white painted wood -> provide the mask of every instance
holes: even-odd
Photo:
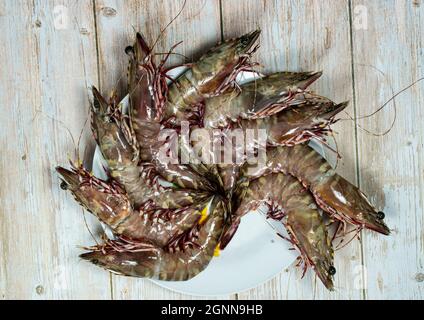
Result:
[[[0,58],[2,62],[0,73],[0,94],[2,105],[0,112],[1,131],[0,184],[0,222],[1,226],[0,283],[1,297],[5,299],[81,299],[110,298],[110,285],[107,273],[98,273],[96,269],[80,262],[78,255],[81,251],[77,246],[91,243],[91,238],[85,227],[80,207],[70,196],[59,188],[59,180],[54,168],[58,164],[67,165],[69,156],[73,158],[73,144],[64,126],[68,127],[76,140],[87,116],[88,105],[86,84],[97,83],[97,75],[93,11],[90,1],[73,2],[63,6],[63,1],[18,1],[7,0],[0,3],[0,21],[1,35]],[[61,10],[65,16],[62,24],[57,20]],[[83,137],[82,146],[86,144],[86,133]],[[63,125],[51,119],[62,121]]]
[[[231,37],[259,27],[262,31],[261,38],[261,46],[256,56],[259,62],[263,64],[265,72],[286,70],[291,71],[301,71],[322,70],[324,74],[313,87],[317,92],[338,102],[352,100],[351,64],[348,5],[347,1],[266,1],[243,1],[243,6],[238,0],[223,1],[223,28],[225,37]],[[357,299],[361,298],[361,289],[354,286],[355,277],[362,276],[355,271],[361,265],[360,244],[357,240],[343,250],[336,252],[335,258],[337,273],[335,280],[336,291],[330,294],[310,271],[302,281],[293,267],[288,272],[283,271],[279,277],[258,288],[239,295],[242,299],[334,299],[338,298]],[[338,132],[337,141],[343,159],[338,167],[338,171],[351,182],[355,182],[355,150],[353,126],[351,122],[342,122],[333,127]],[[352,103],[347,112],[353,113]]]
[[[393,231],[391,236],[386,237],[367,232],[363,236],[367,280],[366,295],[367,299],[422,299],[424,291],[424,162],[423,150],[424,136],[423,122],[424,118],[424,83],[422,82],[395,99],[398,111],[396,122],[391,132],[381,138],[372,136],[358,130],[359,168],[361,188],[369,195],[374,203],[386,213],[386,221]],[[424,3],[420,1],[381,1],[368,1],[360,10],[357,6],[363,5],[363,1],[353,1],[354,18],[359,19],[358,14],[366,10],[368,25],[365,31],[354,26],[353,30],[356,92],[358,112],[359,116],[369,114],[380,106],[392,96],[391,85],[396,92],[424,75]],[[360,125],[375,132],[382,132],[389,128],[394,114],[391,105],[375,116],[359,121]],[[375,68],[384,73],[384,78]],[[363,67],[368,64],[373,67]]]
[[[78,259],[79,245],[93,244],[93,240],[85,226],[81,210],[69,194],[61,190],[54,167],[59,164],[66,165],[69,157],[73,158],[73,144],[64,126],[68,127],[76,140],[87,116],[88,105],[87,86],[99,84],[104,94],[116,86],[122,95],[126,86],[126,59],[123,49],[132,42],[133,28],[142,31],[150,42],[154,41],[162,28],[175,16],[183,4],[183,0],[131,1],[108,0],[80,1],[19,1],[6,0],[0,2],[1,47],[0,92],[1,153],[0,158],[0,299],[171,299],[194,298],[163,289],[146,280],[116,277]],[[164,51],[180,40],[184,41],[177,51],[193,59],[221,38],[221,10],[224,37],[233,37],[257,27],[262,29],[261,47],[257,55],[265,71],[288,70],[323,70],[324,74],[314,87],[316,91],[337,101],[352,100],[354,91],[358,115],[369,114],[392,95],[391,86],[396,92],[423,75],[423,16],[424,5],[423,1],[385,0],[366,1],[350,0],[301,1],[297,0],[249,1],[228,0],[220,1],[204,0],[188,0],[183,12],[169,28],[158,46],[158,51]],[[361,243],[357,241],[336,254],[336,292],[328,293],[310,271],[304,280],[297,279],[296,270],[283,271],[276,279],[237,296],[242,299],[359,299],[363,297],[370,299],[423,299],[424,202],[423,129],[424,112],[422,108],[424,81],[397,98],[398,116],[393,130],[385,137],[373,137],[358,130],[356,136],[352,121],[341,121],[333,128],[339,132],[337,139],[343,159],[338,168],[339,172],[352,182],[358,181],[373,203],[384,210],[393,233],[389,238],[364,231],[362,238],[366,285],[362,276]],[[390,107],[374,117],[358,121],[360,125],[375,131],[382,131],[389,126],[393,113]],[[81,142],[81,149],[93,143],[87,127]],[[364,30],[357,29],[365,22],[357,15],[366,10],[368,27]],[[67,25],[61,25],[60,12],[67,13]],[[183,61],[175,55],[170,62],[175,63]],[[95,220],[87,214],[87,220],[91,226]],[[350,28],[353,35],[353,48],[350,42]],[[349,11],[352,15],[353,25],[349,24]],[[352,104],[348,113],[354,113]],[[356,139],[359,152],[356,156]]]

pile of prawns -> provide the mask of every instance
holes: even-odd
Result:
[[[333,239],[346,235],[346,225],[354,225],[355,230],[369,229],[387,235],[391,232],[383,221],[384,213],[375,209],[359,189],[337,174],[327,161],[307,144],[312,139],[325,140],[338,113],[346,108],[347,102],[337,104],[308,90],[309,86],[320,77],[321,72],[277,72],[243,84],[236,83],[236,77],[240,72],[254,70],[251,56],[258,48],[257,41],[260,34],[258,30],[219,44],[193,63],[175,80],[169,79],[165,65],[167,56],[156,64],[155,54],[138,32],[134,44],[124,50],[129,57],[128,82],[129,108],[128,114],[122,112],[116,92],[106,99],[94,87],[91,109],[91,125],[94,137],[106,162],[109,179],[105,181],[95,177],[80,164],[71,163],[71,168],[56,167],[62,181],[61,188],[70,191],[81,205],[114,231],[114,239],[104,238],[104,243],[90,247],[80,257],[117,274],[166,280],[189,280],[207,267],[217,249],[223,250],[231,240],[245,214],[262,206],[268,207],[267,217],[282,223],[287,231],[288,239],[299,252],[298,264],[304,273],[310,266],[326,287],[333,290],[333,277],[336,271],[333,265]],[[191,128],[219,129],[265,130],[267,135],[265,166],[256,166],[245,162],[228,164],[206,164],[200,163],[180,164],[164,163],[157,154],[164,143],[158,136],[163,128],[177,128],[184,121],[188,121]],[[331,235],[328,221],[338,224],[337,230]],[[181,145],[179,152],[188,152]],[[166,187],[160,180],[170,182]]]

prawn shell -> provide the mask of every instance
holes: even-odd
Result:
[[[171,281],[183,281],[191,279],[205,269],[213,257],[214,252],[222,233],[222,229],[226,218],[226,208],[224,203],[218,197],[213,200],[211,207],[211,213],[203,224],[199,226],[196,239],[194,239],[194,245],[175,252],[169,252],[150,243],[122,243],[122,241],[113,241],[103,246],[94,247],[92,251],[80,255],[81,258],[112,272],[126,276],[143,277]]]

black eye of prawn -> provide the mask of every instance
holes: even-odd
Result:
[[[99,263],[98,259],[95,259],[91,260],[92,263],[96,265]]]
[[[334,266],[330,266],[328,272],[328,273],[332,276],[336,274],[336,268]]]
[[[250,41],[248,37],[245,37],[241,39],[241,42],[242,46],[246,46],[248,45]]]
[[[131,46],[127,46],[125,49],[125,53],[128,55],[133,55],[134,53],[134,48]]]
[[[63,190],[67,190],[68,188],[68,184],[64,181],[62,181],[60,185],[60,188]]]
[[[384,212],[380,211],[377,213],[377,217],[379,220],[383,220],[385,217],[385,216]]]

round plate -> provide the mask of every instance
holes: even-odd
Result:
[[[150,280],[160,286],[180,293],[203,296],[228,295],[253,288],[271,279],[293,263],[298,254],[294,250],[289,250],[290,244],[276,233],[286,234],[281,225],[266,219],[262,207],[257,210],[251,212],[244,217],[234,237],[225,250],[221,251],[219,257],[214,257],[208,267],[196,277],[187,281],[168,281]],[[107,176],[105,171],[107,167],[98,146],[93,157],[93,172],[95,176],[105,179]],[[252,73],[244,72],[237,78],[240,83],[254,78],[258,75]],[[169,75],[175,78],[182,72],[183,68],[173,69]],[[121,101],[123,113],[128,109],[128,96]],[[322,154],[324,153],[322,146],[314,143],[313,147]],[[108,236],[114,237],[110,230],[106,230]]]

